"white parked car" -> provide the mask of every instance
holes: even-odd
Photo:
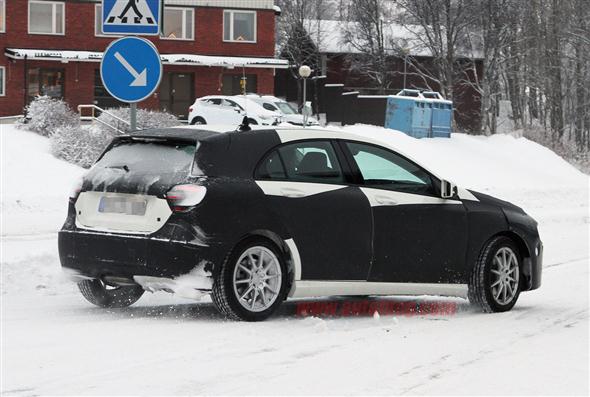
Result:
[[[304,121],[304,116],[298,113],[297,109],[287,102],[286,101],[276,97],[268,95],[249,94],[246,96],[259,104],[267,110],[281,113],[283,121],[295,125],[303,126]],[[316,126],[320,124],[317,119],[310,116],[307,121],[308,126],[314,125]]]
[[[276,125],[282,122],[280,113],[266,109],[256,102],[244,96],[226,96],[219,95],[215,96],[207,96],[196,99],[194,103],[189,109],[189,121],[191,125],[200,124],[235,124],[236,126],[242,123],[244,116],[247,114],[250,124],[267,125]]]

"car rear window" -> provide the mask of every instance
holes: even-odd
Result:
[[[196,145],[194,143],[190,143],[167,141],[156,142],[146,141],[124,141],[117,144],[104,154],[102,158],[96,163],[96,166],[107,168],[120,168],[130,172],[162,173],[167,172],[189,172],[192,163],[194,158]]]

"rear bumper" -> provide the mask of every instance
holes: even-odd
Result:
[[[130,235],[112,234],[75,229],[70,231],[65,229],[59,232],[58,239],[59,254],[62,267],[70,273],[87,278],[116,277],[131,279],[135,276],[144,276],[172,278],[191,272],[198,264],[204,265],[206,270],[211,271],[217,259],[214,254],[215,248],[201,246],[185,242],[158,237]]]

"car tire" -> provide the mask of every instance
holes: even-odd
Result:
[[[272,315],[287,296],[287,269],[283,257],[274,244],[267,240],[255,238],[247,240],[237,245],[228,256],[214,281],[212,293],[212,299],[215,305],[221,313],[230,319],[248,321],[262,321]],[[263,259],[262,265],[259,264],[261,255]]]
[[[482,250],[473,269],[469,283],[468,296],[470,302],[479,307],[485,312],[503,312],[511,310],[518,299],[520,292],[521,267],[522,259],[517,246],[512,239],[504,236],[498,236],[488,241]]]
[[[193,118],[191,122],[191,125],[205,125],[207,124],[205,119],[202,117],[198,116],[194,118]]]
[[[122,286],[110,288],[101,280],[93,279],[95,280],[83,280],[77,284],[79,289],[86,300],[97,306],[105,308],[123,308],[131,305],[141,298],[144,292],[143,288],[139,286]]]

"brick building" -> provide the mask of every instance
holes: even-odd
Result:
[[[273,94],[275,69],[288,67],[286,61],[274,58],[276,9],[272,0],[165,0],[163,32],[160,37],[145,36],[156,45],[163,58],[164,73],[160,87],[151,97],[140,103],[140,107],[166,110],[185,118],[189,104],[197,97],[205,95],[238,93],[240,78],[246,73],[248,90],[268,94]],[[80,104],[96,104],[102,107],[117,105],[117,101],[108,94],[102,85],[99,72],[100,58],[107,45],[118,37],[103,34],[101,24],[101,5],[99,0],[0,0],[0,116],[22,114],[24,106],[37,95],[42,94],[65,99],[73,109]]]
[[[351,70],[350,57],[359,56],[360,52],[358,48],[346,42],[344,24],[350,28],[355,23],[332,20],[307,20],[305,26],[311,39],[317,47],[320,54],[320,61],[314,73],[326,76],[317,86],[324,84],[343,84],[345,91],[357,91],[364,95],[388,95],[397,93],[404,88],[440,91],[440,87],[437,81],[424,77],[426,71],[435,76],[436,66],[430,51],[417,36],[422,31],[417,27],[409,29],[397,24],[389,22],[384,30],[386,46],[403,46],[410,61],[399,56],[399,52],[392,48],[386,60],[389,73],[390,83],[389,87],[383,90],[375,87],[376,83],[365,74]],[[460,72],[453,87],[454,119],[459,130],[471,131],[479,129],[481,100],[479,92],[474,88],[475,82],[483,79],[483,55],[479,43],[471,42],[472,48],[462,48],[456,57],[457,67]],[[276,95],[283,96],[292,101],[297,101],[299,81],[295,80],[289,71],[281,70],[276,73]],[[313,101],[315,85],[309,82],[310,97]],[[322,104],[320,98],[320,109]]]

